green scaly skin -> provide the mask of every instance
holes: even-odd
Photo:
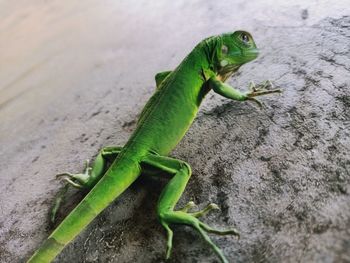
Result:
[[[250,34],[241,30],[208,38],[200,42],[175,70],[163,72],[156,75],[157,89],[144,108],[137,125],[136,129],[124,147],[109,147],[102,150],[91,167],[87,167],[84,174],[59,174],[72,186],[92,189],[79,204],[63,221],[27,262],[51,262],[69,242],[73,239],[103,210],[131,185],[138,177],[142,173],[164,176],[164,174],[170,175],[171,179],[162,192],[157,207],[158,218],[165,229],[168,237],[166,255],[166,259],[170,257],[173,233],[170,224],[183,224],[191,226],[197,230],[215,252],[222,262],[228,262],[223,253],[210,239],[207,233],[240,235],[235,229],[231,229],[222,231],[214,229],[200,221],[198,217],[202,216],[212,209],[218,209],[217,205],[211,204],[201,211],[193,212],[187,212],[195,205],[191,201],[183,208],[175,211],[175,206],[180,198],[191,175],[191,168],[185,161],[174,159],[167,156],[183,137],[193,121],[204,97],[211,90],[229,99],[241,101],[250,100],[262,105],[255,97],[281,91],[278,89],[268,90],[269,82],[258,86],[252,86],[250,91],[243,93],[224,83],[225,80],[238,70],[240,66],[256,58],[258,54],[257,48]],[[53,221],[68,185],[57,199],[52,214]],[[108,160],[112,164],[107,167]]]

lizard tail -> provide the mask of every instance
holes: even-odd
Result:
[[[104,176],[99,182],[69,215],[62,222],[28,261],[28,263],[46,263],[50,262],[62,251],[64,247],[80,233],[90,222],[134,182],[141,173],[141,169],[138,163],[132,160],[125,158],[118,158],[117,163],[111,166]]]

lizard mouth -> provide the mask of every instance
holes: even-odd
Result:
[[[245,52],[244,51],[244,55],[248,57],[255,58],[258,56],[259,52],[259,50],[255,48],[254,49],[250,49]]]

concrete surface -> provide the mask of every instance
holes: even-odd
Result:
[[[52,201],[62,185],[53,177],[61,171],[81,171],[85,159],[92,158],[103,145],[123,145],[133,129],[138,115],[154,88],[153,76],[157,72],[174,68],[199,40],[207,36],[237,29],[245,29],[251,32],[261,50],[259,59],[241,68],[240,74],[228,82],[245,90],[250,80],[259,82],[269,78],[284,89],[283,95],[263,98],[267,106],[263,112],[251,104],[233,102],[210,93],[190,131],[172,155],[188,161],[193,166],[193,175],[180,204],[193,200],[202,208],[209,202],[219,203],[223,211],[211,214],[204,221],[220,229],[234,224],[241,233],[241,239],[213,236],[213,240],[222,248],[231,262],[350,262],[350,90],[350,16],[349,1],[281,1],[222,1],[218,3],[211,1],[95,1],[0,1],[0,258],[0,262],[24,262],[51,232],[47,215]],[[153,178],[141,178],[120,198],[107,209],[57,258],[56,262],[163,262],[166,235],[156,219],[154,208],[160,192],[166,181]],[[217,262],[216,256],[191,228],[175,225],[174,247],[171,262]],[[70,191],[71,200],[60,213],[60,221],[77,203],[83,195]]]

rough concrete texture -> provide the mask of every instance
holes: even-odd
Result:
[[[194,200],[201,208],[210,202],[218,203],[222,212],[213,212],[204,219],[208,224],[220,228],[235,226],[241,232],[241,239],[213,236],[213,240],[223,249],[230,262],[350,262],[350,44],[350,7],[348,1],[339,1],[336,6],[329,1],[292,2],[246,1],[213,3],[209,1],[158,3],[123,1],[103,3],[91,0],[75,2],[9,1],[1,3],[0,50],[0,251],[0,262],[24,262],[51,232],[47,215],[52,201],[62,186],[53,176],[59,172],[81,170],[85,159],[92,158],[102,146],[125,143],[145,102],[154,90],[153,76],[156,72],[174,68],[199,40],[209,35],[241,28],[249,29],[261,50],[259,59],[242,67],[239,74],[228,82],[245,90],[250,80],[260,82],[268,78],[284,89],[283,95],[263,98],[267,108],[261,111],[249,103],[232,102],[210,92],[192,128],[171,155],[190,162],[194,173],[179,204]],[[154,207],[166,180],[154,178],[141,178],[108,208],[67,247],[55,262],[164,262],[165,233],[157,221]],[[198,234],[188,227],[174,226],[174,247],[171,262],[217,262],[217,258]],[[72,190],[69,194],[71,202],[66,204],[58,217],[61,221],[83,196]]]

